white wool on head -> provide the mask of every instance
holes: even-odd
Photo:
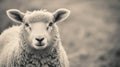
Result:
[[[39,21],[48,22],[52,22],[54,18],[52,14],[53,13],[48,12],[45,10],[38,10],[36,11],[32,11],[34,12],[27,11],[25,15],[24,20],[26,22],[31,22],[29,23],[36,22],[41,22]]]

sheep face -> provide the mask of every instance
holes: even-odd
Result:
[[[49,23],[48,24],[43,22],[38,22],[34,23],[30,23],[26,25],[24,26],[26,26],[25,29],[28,34],[27,36],[28,36],[27,42],[30,43],[30,46],[35,48],[38,49],[42,49],[46,47],[51,41],[52,40],[51,35],[51,30],[53,30],[48,26],[47,26]],[[29,28],[28,26],[29,24]],[[49,29],[47,28],[49,27]]]
[[[51,43],[52,39],[52,33],[51,35],[52,29],[53,19],[54,19],[52,14],[48,12],[42,11],[36,11],[32,12],[27,12],[24,17],[25,27],[26,32],[27,30],[28,36],[28,41],[32,47],[34,47],[36,49],[43,49]]]
[[[49,12],[45,10],[34,11],[32,12],[26,11],[28,12],[24,13],[16,9],[11,9],[7,11],[7,14],[10,19],[14,21],[22,24],[23,26],[24,24],[24,29],[25,31],[23,32],[27,33],[27,36],[25,36],[27,40],[27,41],[31,47],[32,47],[39,50],[39,49],[43,49],[47,47],[47,46],[51,46],[49,45],[53,43],[52,42],[54,39],[54,34],[56,33],[53,33],[55,29],[54,28],[56,27],[54,27],[56,24],[56,22],[60,22],[64,20],[69,16],[70,12],[69,10],[65,9],[59,9],[52,13]]]

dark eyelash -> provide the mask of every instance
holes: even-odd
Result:
[[[50,27],[47,27],[47,31],[49,28]]]

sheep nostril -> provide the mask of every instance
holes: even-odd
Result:
[[[41,41],[45,40],[43,39],[45,38],[41,38]]]
[[[36,38],[37,41],[41,43],[44,39],[45,38]]]

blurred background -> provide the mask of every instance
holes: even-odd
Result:
[[[14,23],[8,18],[6,14],[6,10],[11,9],[18,9],[24,12],[26,12],[26,10],[30,10],[31,11],[37,9],[47,9],[47,10],[52,12],[59,8],[66,8],[70,10],[71,12],[71,14],[67,20],[61,23],[58,23],[58,25],[60,29],[61,38],[63,43],[63,45],[68,55],[70,62],[70,67],[120,67],[120,31],[119,33],[120,27],[120,0],[0,0],[0,33],[3,31],[7,28],[13,25],[16,25],[16,23]]]

